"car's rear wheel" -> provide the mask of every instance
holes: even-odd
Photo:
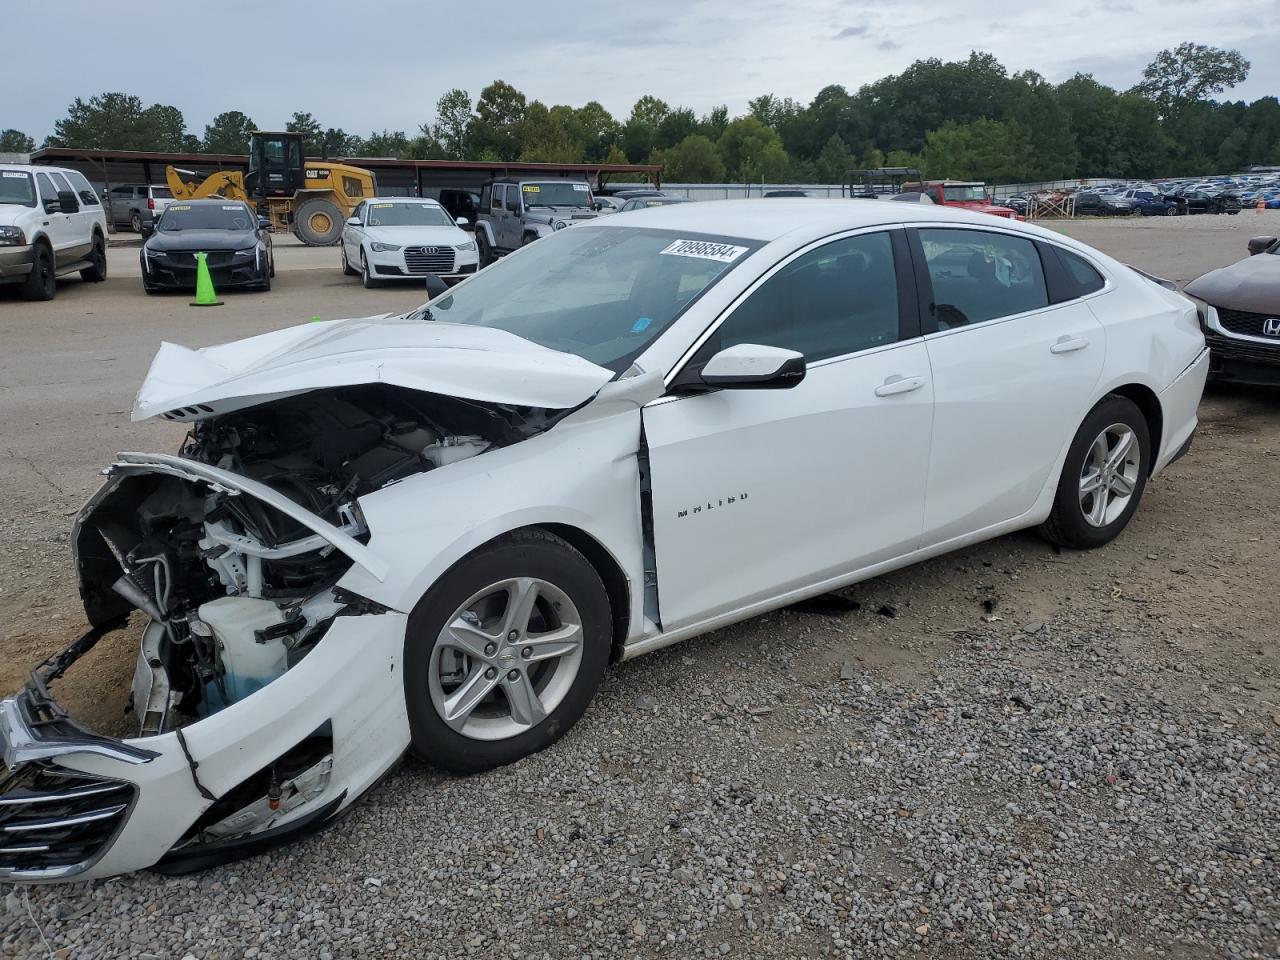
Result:
[[[42,242],[34,246],[32,268],[21,286],[21,292],[24,299],[31,301],[43,301],[52,300],[56,293],[56,276],[52,251],[48,245]]]
[[[518,531],[480,549],[462,560],[430,589],[409,617],[405,643],[404,678],[413,754],[428,762],[457,772],[475,772],[510,763],[553,744],[581,717],[601,681],[611,646],[610,603],[600,577],[585,557],[565,541],[544,530]]]
[[[1086,417],[1068,451],[1051,514],[1040,530],[1048,539],[1062,546],[1078,549],[1094,548],[1110,542],[1127,526],[1141,499],[1150,470],[1151,456],[1149,427],[1141,410],[1130,399],[1114,394],[1104,398]]]
[[[87,282],[98,282],[105,281],[107,277],[107,261],[105,249],[105,242],[101,235],[95,233],[92,244],[89,260],[90,266],[79,271],[81,279]]]
[[[142,219],[140,213],[135,211],[130,214],[130,227],[133,232],[137,233],[141,233],[142,225]]]

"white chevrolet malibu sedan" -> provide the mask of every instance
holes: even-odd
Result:
[[[385,281],[422,279],[431,274],[446,280],[458,280],[478,271],[478,254],[474,237],[460,228],[466,223],[465,218],[454,218],[436,200],[406,197],[385,197],[362,201],[353,210],[344,227],[339,243],[341,265],[344,275],[359,275],[365,288],[381,285]]]
[[[1208,360],[1194,304],[1142,274],[1074,241],[1033,226],[960,211],[871,200],[689,203],[608,217],[541,239],[406,315],[310,324],[200,350],[162,344],[132,414],[188,424],[188,439],[176,454],[121,453],[74,524],[75,565],[90,629],[0,706],[0,879],[31,881],[100,877],[147,867],[178,873],[252,853],[332,821],[409,751],[444,769],[479,772],[552,745],[586,710],[608,664],[1000,534],[1034,526],[1066,548],[1098,548],[1124,530],[1150,481],[1190,447]],[[101,698],[131,707],[138,734],[121,740],[92,732],[57,705],[56,683],[92,645],[129,621],[138,633],[136,671],[130,689],[101,689]]]

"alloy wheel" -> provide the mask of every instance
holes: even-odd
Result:
[[[488,585],[464,602],[446,622],[437,639],[429,667],[428,685],[432,704],[443,721],[458,734],[478,740],[499,740],[514,737],[538,725],[562,703],[576,679],[583,658],[584,632],[578,609],[564,591],[546,580],[518,576]]]
[[[1115,521],[1126,509],[1137,487],[1141,465],[1141,447],[1133,430],[1125,423],[1114,423],[1103,430],[1095,439],[1086,455],[1082,468],[1079,485],[1079,502],[1085,521],[1093,527],[1104,527]]]

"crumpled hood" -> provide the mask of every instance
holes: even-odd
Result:
[[[499,329],[389,316],[308,323],[233,342],[196,350],[163,342],[134,401],[133,421],[170,413],[169,419],[194,420],[317,389],[381,383],[484,402],[555,409],[574,408],[591,398],[612,376],[612,372],[575,355],[551,350]]]
[[[1260,253],[1206,274],[1188,284],[1183,291],[1216,307],[1249,312],[1280,316],[1280,254]]]

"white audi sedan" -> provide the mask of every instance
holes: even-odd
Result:
[[[407,197],[384,197],[363,201],[356,206],[344,227],[340,241],[341,265],[344,275],[359,275],[365,288],[377,286],[388,280],[422,279],[433,274],[448,282],[459,280],[478,271],[478,251],[473,237],[460,228],[467,223],[465,218],[454,218],[436,200]]]
[[[1193,303],[1104,254],[1031,225],[956,210],[876,201],[687,203],[607,217],[540,239],[404,316],[312,323],[198,351],[162,344],[132,414],[186,423],[190,434],[177,454],[121,453],[76,521],[72,542],[89,629],[0,706],[0,879],[30,881],[101,877],[146,867],[178,873],[242,856],[331,822],[408,751],[449,771],[481,771],[550,746],[582,716],[609,664],[1000,534],[1034,526],[1065,548],[1099,548],[1125,529],[1151,480],[1190,447],[1208,359]],[[138,732],[122,740],[91,731],[57,705],[57,682],[91,646],[127,622],[141,627],[132,689],[102,688],[107,704],[131,704]]]

